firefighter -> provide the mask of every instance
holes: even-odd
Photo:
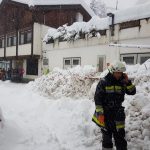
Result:
[[[128,78],[127,74],[125,73],[126,69],[125,64],[122,62],[118,61],[114,63],[108,68],[109,73],[102,79],[100,81],[97,86],[94,98],[96,107],[96,109],[92,119],[101,129],[102,135],[102,150],[112,150],[113,146],[112,137],[114,138],[115,144],[117,150],[127,150],[127,142],[125,139],[125,117],[124,108],[122,104],[124,100],[125,94],[132,95],[136,94],[136,88]]]

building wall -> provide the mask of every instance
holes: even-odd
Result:
[[[82,66],[86,65],[90,65],[97,66],[98,64],[98,57],[101,56],[105,56],[107,60],[104,60],[104,70],[107,66],[107,63],[110,63],[114,61],[114,60],[118,60],[122,59],[122,56],[134,56],[134,63],[140,63],[141,56],[142,57],[150,57],[150,49],[140,48],[131,48],[125,47],[127,48],[119,47],[113,47],[109,46],[109,43],[117,43],[121,44],[144,45],[150,45],[149,43],[150,39],[150,19],[142,19],[144,20],[140,20],[140,26],[120,30],[119,24],[115,25],[115,27],[114,36],[111,36],[111,31],[107,29],[107,35],[103,36],[99,39],[95,38],[94,37],[88,40],[82,39],[84,40],[78,40],[74,42],[61,42],[55,41],[55,43],[53,44],[47,44],[47,46],[44,42],[43,50],[47,52],[44,54],[49,60],[49,68],[51,71],[54,67],[58,67],[63,68],[63,58],[70,57],[81,57],[81,64]]]
[[[43,39],[47,32],[49,28],[48,26],[39,24],[38,23],[34,23],[34,34],[33,38],[34,36],[33,47],[33,54],[36,55],[41,55],[42,53],[42,49]]]
[[[118,50],[112,47],[112,48],[107,44],[100,44],[103,42],[108,38],[104,37],[100,40],[96,38],[89,39],[88,41],[84,40],[79,40],[72,43],[63,42],[59,43],[59,45],[55,46],[51,44],[45,44],[46,56],[49,60],[49,68],[51,71],[54,67],[58,67],[63,68],[63,59],[69,57],[80,57],[81,59],[81,66],[88,65],[92,65],[96,67],[98,66],[98,59],[100,56],[104,56],[105,60],[105,65],[104,63],[103,69],[107,68],[107,63],[111,63],[114,60],[119,59]]]
[[[25,55],[31,55],[31,43],[27,44],[19,45],[18,50],[18,56]],[[8,51],[8,50],[7,49],[7,51]]]

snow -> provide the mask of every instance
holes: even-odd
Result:
[[[44,41],[47,41],[52,38],[54,40],[59,38],[60,37],[61,37],[66,40],[70,41],[70,39],[76,40],[80,38],[80,32],[82,33],[86,33],[89,39],[91,36],[91,31],[92,33],[94,29],[96,32],[100,30],[107,30],[111,24],[112,23],[111,18],[107,17],[103,18],[99,18],[98,16],[93,16],[90,21],[86,22],[76,22],[71,25],[71,26],[64,25],[64,26],[58,28],[56,33],[52,35],[51,33],[51,29],[50,28],[44,39]],[[116,24],[124,22],[136,20],[148,18],[150,17],[150,12],[149,10],[150,6],[150,2],[142,5],[138,5],[127,9],[115,11],[114,14],[115,18],[114,23]],[[116,46],[121,47],[128,47],[128,44],[121,45],[119,44]],[[150,46],[148,45],[144,46],[142,45],[137,45],[140,47],[149,48]],[[130,47],[135,47],[135,45],[130,45]],[[100,38],[99,34],[97,37]],[[111,46],[114,46],[112,43]]]
[[[39,91],[42,95],[47,95],[56,99],[57,99],[64,96],[67,97],[77,98],[85,96],[88,96],[89,92],[88,91],[90,90],[91,86],[93,83],[93,79],[90,79],[90,77],[93,77],[96,73],[96,68],[95,68],[91,66],[86,66],[83,68],[79,66],[69,70],[64,70],[57,68],[56,68],[51,72],[47,75],[43,75],[42,77],[37,79],[33,82],[30,82],[29,87],[30,88],[35,91]]]
[[[95,73],[95,69],[89,66],[84,68],[77,67],[73,69],[65,71],[66,70],[55,69],[51,74],[42,77],[33,82],[26,85],[20,84],[15,84],[8,81],[4,82],[0,81],[0,96],[1,94],[0,105],[5,119],[4,122],[4,127],[0,129],[0,150],[49,150],[53,149],[58,150],[99,150],[101,142],[101,134],[99,129],[91,120],[93,114],[96,106],[92,100],[98,80],[94,82]],[[126,99],[124,103],[126,114],[126,126],[127,138],[129,145],[129,150],[150,150],[150,76],[150,59],[143,64],[144,65],[127,66],[127,74],[134,79],[134,83],[137,88],[137,94],[133,96],[126,96]],[[46,83],[57,83],[54,91],[57,98],[45,94],[42,90],[48,87]],[[70,86],[81,87],[87,90],[86,93],[90,92],[90,100],[87,94],[81,94],[80,90],[74,95],[74,88],[65,88]],[[69,95],[62,95],[62,88],[68,93],[72,93]],[[76,85],[71,84],[71,77],[76,77],[77,81],[72,81]],[[88,80],[85,78],[89,78],[90,85],[84,83]],[[48,85],[49,89],[51,89],[51,85]]]
[[[150,16],[150,12],[149,10],[150,6],[150,2],[148,3],[139,5],[126,9],[118,11],[115,12],[115,24],[128,21],[142,19],[149,18]]]
[[[68,40],[68,41],[72,40],[76,40],[80,38],[80,33],[85,34],[86,34],[87,38],[90,38],[90,33],[94,31],[104,30],[109,28],[109,26],[108,22],[109,18],[108,17],[106,18],[100,18],[97,16],[93,16],[91,20],[88,22],[76,22],[74,23],[70,26],[64,25],[60,27],[57,29],[49,28],[48,32],[43,40],[47,42],[48,40],[52,39],[54,40],[60,38],[58,37],[62,37],[64,40]],[[97,32],[96,36],[98,37],[96,38],[100,38],[101,37],[100,33]]]

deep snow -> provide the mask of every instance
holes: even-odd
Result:
[[[94,102],[91,100],[87,96],[83,98],[79,97],[77,99],[63,95],[59,98],[53,98],[49,95],[46,97],[42,96],[42,91],[39,95],[39,90],[34,91],[33,87],[33,83],[28,85],[18,84],[11,83],[7,81],[5,82],[0,81],[0,93],[1,97],[0,102],[0,106],[2,110],[4,118],[4,127],[0,129],[0,150],[53,150],[51,149],[60,150],[100,150],[101,136],[99,129],[91,120],[95,107]],[[148,61],[142,65],[131,66],[127,66],[127,72],[131,78],[135,78],[134,82],[137,88],[137,94],[134,96],[126,96],[126,100],[124,104],[126,107],[126,124],[127,138],[129,145],[129,150],[150,150],[150,61]],[[97,82],[96,82],[91,86],[90,94],[92,100],[95,89]],[[36,80],[35,85],[40,86]],[[85,76],[84,71],[80,75]],[[78,81],[76,86],[80,86],[80,82],[79,84]],[[91,72],[86,70],[86,74],[87,73]],[[59,73],[58,69],[55,73]],[[61,87],[59,83],[59,91]],[[75,69],[78,74],[77,69]]]

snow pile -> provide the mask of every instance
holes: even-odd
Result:
[[[109,28],[108,21],[109,18],[99,18],[98,16],[94,16],[89,22],[76,22],[74,23],[70,26],[64,25],[60,27],[57,29],[50,28],[44,39],[46,42],[52,39],[53,40],[61,38],[64,40],[69,40],[67,41],[76,40],[80,38],[82,37],[80,36],[85,36],[86,39],[93,37],[91,36],[95,36],[99,38],[101,37],[101,36],[99,32],[101,30],[105,30]]]
[[[50,149],[59,150],[94,150],[99,149],[101,136],[97,131],[98,129],[95,125],[91,120],[94,111],[94,107],[93,102],[87,99],[82,99],[74,101],[72,98],[61,98],[58,100],[50,99],[46,97],[41,96],[37,93],[35,93],[31,90],[26,88],[26,86],[22,84],[16,84],[9,82],[0,82],[0,93],[1,97],[0,102],[2,108],[5,113],[5,126],[0,134],[0,150],[52,150]]]
[[[63,70],[56,68],[46,76],[45,75],[35,80],[34,82],[30,82],[29,87],[35,90],[40,92],[45,95],[45,94],[51,97],[58,98],[65,96],[66,97],[78,97],[87,96],[89,92],[90,88],[94,81],[89,77],[93,77],[95,75],[96,71],[97,70],[93,67],[89,66],[82,67],[78,66],[74,68],[67,70]]]
[[[127,116],[126,123],[127,139],[129,142],[129,147],[131,147],[137,150],[141,150],[139,149],[145,150],[149,150],[150,148],[150,59],[141,65],[138,64],[134,66],[128,66],[127,69],[127,73],[128,73],[130,77],[134,78],[134,84],[136,85],[137,91],[136,95],[132,96],[126,96],[125,107],[126,105],[126,112]]]
[[[126,96],[126,100],[128,100],[125,102],[126,108],[126,112],[127,116],[126,123],[127,139],[129,142],[130,147],[134,148],[137,150],[141,150],[139,149],[145,150],[149,150],[150,148],[150,87],[150,82],[149,78],[146,82],[145,80],[145,85],[141,86],[141,84],[139,84],[135,87],[137,87],[137,93],[136,95],[132,97]]]
[[[127,73],[129,77],[134,79],[134,83],[136,86],[137,91],[136,95],[132,96],[130,96],[126,95],[124,105],[126,109],[126,126],[127,138],[129,145],[129,149],[136,150],[149,150],[150,148],[150,59],[141,65],[139,64],[132,66],[127,66]],[[92,85],[90,93],[90,98],[93,99],[95,92],[96,87],[99,81],[97,81]],[[106,69],[100,76],[100,77],[104,77],[108,72]]]

